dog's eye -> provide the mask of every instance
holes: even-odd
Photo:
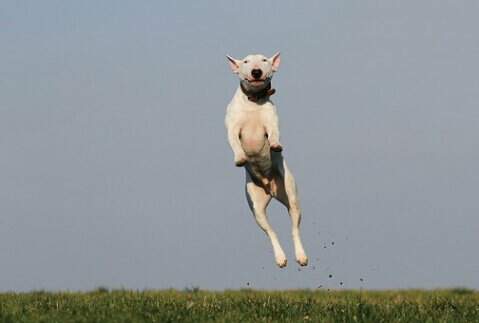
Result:
[[[248,62],[248,60],[244,60],[243,63],[247,64]]]
[[[267,59],[265,58],[262,59],[263,62],[267,62]]]

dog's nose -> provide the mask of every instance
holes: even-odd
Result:
[[[262,70],[260,69],[254,69],[251,71],[251,75],[252,75],[254,79],[260,79],[262,75]]]

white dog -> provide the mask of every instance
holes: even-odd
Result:
[[[270,87],[273,73],[277,71],[280,63],[280,56],[279,52],[270,58],[260,55],[249,55],[240,61],[227,55],[232,71],[240,77],[240,85],[227,108],[225,123],[227,130],[229,143],[233,151],[236,166],[245,166],[246,174],[246,194],[248,202],[258,224],[270,238],[273,248],[276,263],[281,268],[286,266],[287,260],[276,234],[267,221],[266,208],[273,196],[288,208],[292,223],[292,231],[296,260],[302,266],[307,266],[308,260],[301,241],[299,228],[301,215],[299,202],[294,178],[287,166],[281,152],[282,148],[279,139],[279,133],[278,118],[275,106],[269,97],[276,91]]]

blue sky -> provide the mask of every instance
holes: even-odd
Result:
[[[63,289],[90,289],[98,286],[134,288],[182,288],[190,286],[212,289],[251,287],[256,288],[398,288],[479,287],[478,229],[479,144],[478,3],[471,1],[366,1],[305,1],[300,4],[286,1],[197,2],[175,1],[4,1],[0,6],[1,71],[0,132],[0,248],[1,260],[0,290]],[[223,123],[225,108],[239,83],[229,70],[225,54],[241,57],[256,52],[271,55],[280,49],[283,62],[273,81],[285,156],[297,179],[303,210],[303,242],[311,260],[310,268],[299,270],[294,261],[287,211],[277,204],[270,205],[269,216],[290,261],[286,270],[275,268],[270,243],[255,223],[244,200],[244,172],[234,166]]]

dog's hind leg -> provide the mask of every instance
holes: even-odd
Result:
[[[281,163],[279,167],[279,174],[276,175],[274,179],[276,185],[274,194],[275,198],[287,207],[292,223],[292,236],[294,245],[296,261],[302,266],[306,266],[308,263],[308,259],[304,250],[301,239],[300,234],[301,211],[294,177],[288,168],[285,161],[281,158]]]
[[[261,187],[255,184],[248,173],[246,171],[246,195],[248,203],[258,225],[267,235],[271,241],[276,263],[281,269],[287,265],[287,259],[275,232],[270,225],[267,219],[266,209],[272,197]]]

